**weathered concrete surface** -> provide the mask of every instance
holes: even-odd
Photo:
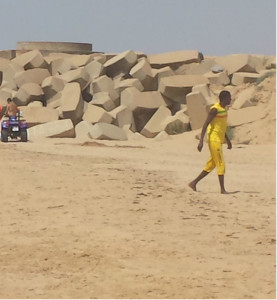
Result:
[[[173,116],[170,116],[164,119],[163,123],[165,128],[164,131],[169,135],[179,134],[190,130],[190,122],[189,117],[185,114],[184,113],[182,114],[180,113]]]
[[[153,68],[160,68],[164,67],[169,66],[173,68],[176,68],[182,64],[187,64],[200,61],[199,52],[194,50],[186,50],[182,51],[170,52],[159,54],[148,55],[148,59],[150,64]]]
[[[84,67],[89,75],[90,76],[90,80],[92,80],[105,74],[104,69],[103,63],[102,63],[98,60],[94,60],[92,61]]]
[[[167,108],[164,106],[160,106],[158,110],[155,112],[151,118],[140,132],[142,135],[146,137],[151,138],[155,137],[157,134],[165,129],[164,119],[170,116],[171,116],[171,111]]]
[[[84,101],[82,99],[80,86],[77,82],[73,82],[71,83],[67,83],[64,88],[61,92],[61,101],[60,110],[63,119],[71,119],[74,124],[76,124],[81,121],[83,114]]]
[[[36,83],[40,85],[41,85],[44,79],[50,76],[49,70],[41,68],[36,68],[34,69],[29,69],[25,71],[17,72],[14,77],[17,87],[19,87],[26,83]]]
[[[0,56],[0,73],[2,73],[5,68],[10,64],[10,60],[5,58],[1,58]]]
[[[120,105],[111,111],[110,114],[112,117],[114,121],[113,120],[113,124],[121,128],[122,128],[126,125],[130,125],[129,128],[133,123],[134,125],[134,120],[132,112],[128,107],[124,105]],[[131,128],[134,130],[135,132],[135,128]]]
[[[119,93],[120,93],[125,89],[129,87],[134,87],[138,89],[138,90],[142,92],[144,89],[144,88],[140,81],[136,78],[130,78],[128,79],[122,80],[115,84],[115,88],[118,89]]]
[[[222,65],[228,73],[228,75],[232,75],[234,73],[239,72],[258,73],[261,69],[262,71],[263,67],[261,59],[252,56],[247,54],[233,54],[228,56],[216,57],[216,60],[215,58],[216,63]]]
[[[25,107],[44,107],[43,103],[41,101],[37,100],[31,102]]]
[[[173,70],[168,66],[167,66],[160,69],[152,69],[152,73],[154,78],[153,79],[152,86],[153,90],[157,90],[159,85],[160,79],[164,77],[174,76],[175,74]]]
[[[94,79],[90,84],[89,87],[89,91],[88,91],[93,98],[96,93],[107,92],[108,92],[110,97],[115,103],[115,104],[119,104],[119,93],[118,89],[116,89],[114,85],[114,81],[109,77],[105,75],[99,77]]]
[[[137,78],[141,83],[143,86],[145,91],[153,90],[152,81],[153,83],[153,76],[152,69],[147,59],[145,58],[141,58],[135,66],[131,69],[129,73],[133,78]]]
[[[238,72],[233,74],[232,79],[231,81],[232,85],[241,85],[245,83],[255,83],[260,76],[259,74],[253,73],[242,72]]]
[[[65,73],[71,70],[73,70],[77,68],[69,59],[65,58],[56,58],[50,62],[49,68],[51,75],[60,75]]]
[[[92,44],[88,43],[63,42],[38,41],[37,42],[31,41],[19,41],[21,42],[17,42],[17,49],[20,50],[28,50],[26,51],[37,49],[50,51],[63,52],[76,52],[84,53],[91,52],[92,50]]]
[[[44,93],[40,85],[36,83],[30,82],[22,85],[16,93],[15,95],[14,102],[18,105],[28,105],[30,102],[39,100],[39,101],[43,102],[44,100]]]
[[[137,60],[137,55],[134,51],[128,50],[111,58],[104,63],[104,67],[107,75],[112,78],[119,74],[123,73],[127,74],[132,67],[136,64]]]
[[[210,89],[208,84],[199,84],[201,85],[197,85],[192,88],[192,92],[200,92],[204,97],[207,102],[208,105],[213,105],[219,99],[217,99],[218,97],[213,94]]]
[[[89,134],[92,139],[105,140],[127,140],[127,136],[124,130],[123,129],[111,124],[104,123],[98,122],[100,123],[95,124],[89,132]]]
[[[94,58],[95,54],[86,54],[88,55],[82,54],[63,54],[63,56],[71,61],[77,68],[82,67],[83,67],[91,62]]]
[[[91,87],[91,91],[92,95],[96,93],[103,92],[109,92],[114,89],[114,83],[112,79],[106,75],[104,75],[94,79],[92,82]]]
[[[211,71],[204,74],[204,76],[208,78],[210,84],[221,85],[223,85],[224,86],[229,84],[230,83],[230,79],[228,75],[227,76],[227,71],[226,71],[215,73]]]
[[[186,103],[186,95],[190,93],[192,91],[192,87],[196,85],[209,83],[208,79],[204,76],[200,75],[177,75],[173,76],[165,77],[161,78],[158,89],[163,95],[167,97],[173,101],[184,104]]]
[[[191,129],[193,130],[198,129],[202,127],[207,117],[209,109],[209,104],[201,92],[193,92],[187,95],[187,110],[190,121]]]
[[[3,58],[11,60],[12,59],[16,56],[16,50],[0,50],[0,58]]]
[[[45,97],[46,102],[49,98],[50,99],[59,92],[63,90],[64,87],[66,82],[62,79],[54,76],[50,76],[46,78],[45,78],[42,83],[41,86],[45,96]]]
[[[112,123],[113,119],[112,116],[101,107],[99,107],[95,105],[89,103],[85,112],[82,118],[83,120],[93,124],[101,122],[102,123]]]
[[[232,109],[238,109],[256,105],[251,101],[254,97],[256,92],[257,92],[255,87],[253,85],[252,87],[248,87],[247,89],[241,91],[237,96],[233,104],[232,105]]]
[[[2,75],[3,73],[2,79],[2,83],[1,87],[5,87],[8,88],[15,90],[17,90],[17,85],[15,81],[15,75],[20,72],[24,72],[24,68],[18,64],[13,62],[10,62],[4,69],[3,67]]]
[[[57,110],[55,109],[50,108],[46,107],[39,107],[21,106],[20,109],[23,113],[23,117],[27,122],[29,127],[36,125],[53,121],[57,121],[59,118],[59,114]]]
[[[12,58],[12,62],[14,62],[18,64],[24,68],[24,70],[32,69],[37,68],[48,68],[48,64],[45,60],[43,56],[39,50],[33,50],[17,56],[13,59]]]
[[[79,84],[82,91],[90,82],[90,77],[87,71],[84,67],[81,67],[74,70],[71,70],[61,75],[57,76],[57,78],[59,78],[69,83],[74,82],[80,83]]]
[[[81,139],[90,139],[90,137],[89,133],[91,130],[93,126],[90,122],[85,121],[81,121],[75,126],[75,130],[76,138]]]
[[[70,138],[74,138],[75,136],[75,130],[72,122],[69,118],[64,120],[59,120],[46,123],[35,126],[32,127],[27,129],[28,133],[28,139],[31,140],[48,137]]]
[[[7,104],[7,99],[9,98],[13,98],[15,96],[16,92],[17,91],[11,90],[13,89],[5,88],[5,87],[0,89],[0,105],[2,106],[6,106]]]
[[[238,94],[240,84],[248,88],[250,84],[255,84],[257,79],[263,80],[267,76],[266,72],[276,65],[276,57],[270,58],[263,55],[232,55],[224,57],[204,57],[199,51],[180,51],[151,55],[147,55],[129,50],[118,54],[87,53],[82,55],[58,52],[33,50],[34,51],[18,50],[7,54],[0,52],[0,104],[5,106],[7,97],[17,97],[20,105],[42,108],[42,103],[59,114],[59,119],[70,118],[76,127],[84,119],[90,125],[103,122],[122,128],[128,127],[128,132],[134,132],[129,135],[138,138],[146,138],[138,133],[144,129],[146,135],[151,136],[155,135],[161,138],[188,130],[192,127],[201,127],[205,119],[205,109],[217,101],[219,92],[223,89],[229,90],[233,93],[234,109],[239,110],[254,104],[249,95]],[[171,115],[165,118],[167,126],[162,126],[160,133],[152,129],[152,125],[157,127],[160,121],[154,121],[161,112],[170,111]],[[192,99],[194,94],[197,100],[184,109],[187,99]],[[67,84],[79,85],[70,92]],[[203,117],[199,112],[203,111]]]
[[[228,112],[228,125],[231,126],[238,126],[243,124],[250,123],[256,121],[265,117],[266,111],[262,110],[257,106],[251,106],[253,107],[240,108],[242,109],[234,110],[230,109]]]
[[[134,127],[136,131],[140,132],[155,112],[160,106],[168,106],[160,93],[156,91],[148,92],[140,92],[135,88],[131,87],[124,90],[121,94],[121,104],[126,106],[133,112],[134,122],[131,128],[133,131]]]
[[[197,62],[188,64],[184,64],[179,67],[179,68],[175,70],[175,74],[178,75],[202,75],[206,73],[211,71],[216,62],[213,58],[204,58],[206,59],[199,62]]]
[[[121,105],[123,105],[127,106],[130,110],[134,111],[141,108],[142,109],[157,109],[161,106],[165,106],[167,105],[165,101],[160,93],[156,91],[142,92],[138,91],[136,88],[132,87],[124,90],[121,94]]]
[[[109,92],[98,92],[93,95],[93,100],[92,98],[91,104],[101,107],[107,111],[108,112],[114,109],[116,106],[114,102],[111,98]]]
[[[50,98],[47,98],[46,103],[47,103],[47,107],[55,108],[59,108],[61,105],[62,95],[62,91],[59,92]]]

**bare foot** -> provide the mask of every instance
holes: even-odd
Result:
[[[188,185],[193,191],[197,191],[196,188],[196,184],[194,182],[190,182]]]
[[[225,190],[221,190],[221,194],[230,194]]]

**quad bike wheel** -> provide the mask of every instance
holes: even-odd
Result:
[[[4,129],[2,129],[1,134],[1,141],[4,142],[8,142],[8,131]]]
[[[28,138],[27,135],[27,131],[26,130],[22,130],[21,133],[21,141],[23,142],[27,142]]]

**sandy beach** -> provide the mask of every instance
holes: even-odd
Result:
[[[124,1],[1,1],[2,35],[0,53],[0,299],[276,299],[276,44],[276,13],[276,1],[159,1]],[[206,136],[212,143],[213,162],[203,170],[210,157]],[[219,169],[207,172],[216,160]],[[224,141],[223,148],[224,166],[219,143]]]
[[[0,298],[222,298],[276,298],[276,196],[275,143],[260,145],[234,144],[231,151],[224,148],[227,169],[225,183],[229,195],[220,195],[216,171],[199,183],[197,192],[192,191],[187,185],[201,170],[209,154],[206,144],[201,154],[197,150],[196,132],[192,131],[159,141],[151,140],[119,142],[113,141],[84,141],[73,139],[48,139],[23,143],[18,142],[0,143],[2,186],[1,190],[0,233],[1,237]]]

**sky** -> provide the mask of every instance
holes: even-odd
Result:
[[[152,54],[183,50],[196,50],[206,55],[220,56],[239,53],[276,55],[276,0],[0,0],[0,25],[1,31],[0,50],[11,50],[16,49],[17,42],[32,41],[66,42],[89,43],[93,44],[93,51],[109,53],[119,53],[128,50],[140,51],[146,54]]]

